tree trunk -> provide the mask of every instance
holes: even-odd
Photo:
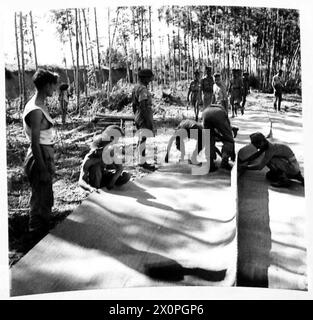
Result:
[[[101,61],[100,50],[99,43],[98,30],[97,15],[96,8],[94,8],[95,27],[96,35],[97,53],[98,63],[99,73],[100,87],[102,87],[103,79],[103,75],[101,67]]]
[[[109,50],[109,79],[108,84],[109,84],[107,88],[107,97],[109,98],[112,87],[111,67],[111,42],[110,27],[111,23],[110,22],[110,7],[108,7],[108,32]]]
[[[144,6],[140,7],[141,19],[140,35],[141,51],[141,68],[144,69],[144,52],[143,48],[144,44],[144,7],[142,7]]]
[[[72,39],[71,31],[69,22],[69,18],[68,9],[66,9],[66,17],[68,32],[69,39],[70,43],[70,47],[72,60],[72,65],[74,76],[74,84],[75,82],[75,77],[76,79],[75,72],[75,63],[73,50]]]
[[[128,52],[126,39],[123,36],[123,44],[126,60],[126,66],[127,76],[127,80],[130,84],[131,80],[130,77],[129,62],[129,57]]]
[[[194,68],[195,64],[194,53],[194,47],[193,42],[194,44],[193,33],[193,28],[191,16],[191,10],[189,7],[189,16],[190,26],[190,30],[191,40],[190,38],[191,44],[191,49],[192,53],[191,51],[192,57],[191,56],[192,68],[192,78],[194,78],[194,72],[195,72]]]
[[[182,79],[181,75],[182,63],[181,49],[180,42],[180,33],[181,23],[179,19],[178,34],[178,40],[179,56],[179,75],[178,73],[179,81],[183,80]]]
[[[213,70],[215,70],[215,45],[216,29],[216,25],[217,11],[217,7],[216,7],[214,20],[213,33]]]
[[[88,94],[88,88],[87,90],[88,84],[87,67],[86,68],[85,58],[83,38],[82,33],[82,29],[81,18],[80,9],[78,9],[78,13],[79,31],[79,36],[81,51],[83,66],[83,85],[86,98]]]
[[[175,23],[173,7],[172,8],[172,20],[173,28],[172,35],[173,51],[173,67],[174,83],[174,87],[176,88],[177,77],[176,66],[176,54],[175,37],[175,31],[174,27]]]
[[[30,10],[30,19],[31,27],[32,37],[34,52],[35,64],[36,70],[38,67],[37,58],[36,45],[34,31],[33,20],[32,16],[32,12]]]
[[[22,108],[24,109],[27,99],[27,95],[25,83],[25,70],[24,51],[24,44],[23,25],[23,19],[22,12],[20,12],[20,32],[21,50],[21,64],[22,68],[21,72],[22,76],[21,78],[22,86],[22,98],[23,96]]]
[[[19,42],[18,33],[17,18],[17,14],[16,11],[14,17],[15,27],[15,31],[16,49],[17,58],[18,70],[19,90],[19,97],[20,99],[19,110],[22,110],[23,102],[22,82],[22,78],[20,60],[20,56],[19,47],[18,40]]]
[[[151,13],[151,6],[149,6],[149,30],[150,46],[150,69],[153,70],[152,55],[153,55],[152,52],[152,30]],[[151,82],[151,88],[153,91],[153,82]]]
[[[97,77],[95,64],[93,52],[91,44],[91,41],[89,29],[89,25],[87,23],[85,11],[85,9],[82,9],[83,17],[86,30],[88,38],[89,47],[90,49],[90,53],[92,64],[93,69],[94,73],[95,83],[96,88],[98,88],[98,81]]]
[[[133,58],[133,62],[135,65],[135,70],[133,70],[133,82],[136,83],[137,83],[138,79],[138,65],[137,54],[136,45],[136,41],[135,34],[136,36],[135,23],[135,15],[134,10],[136,9],[133,9],[132,12],[132,20],[133,31],[134,43]]]
[[[75,12],[75,18],[76,36],[76,64],[77,62],[76,69],[76,85],[77,103],[77,107],[79,111],[79,116],[81,116],[80,98],[80,94],[79,77],[79,45],[78,26],[78,10],[76,7]]]
[[[117,9],[116,14],[116,21],[112,37],[112,39],[111,40],[110,29],[110,8],[108,7],[108,24],[109,48],[109,82],[108,93],[108,97],[113,87],[112,78],[112,65],[111,67],[112,61],[112,49],[115,37],[118,21],[119,9]]]

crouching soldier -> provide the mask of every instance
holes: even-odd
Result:
[[[98,189],[105,187],[109,190],[116,186],[120,186],[126,183],[130,180],[130,176],[127,172],[123,171],[123,165],[114,162],[115,158],[112,163],[105,163],[103,153],[107,151],[109,152],[112,159],[114,155],[113,143],[117,142],[120,136],[124,134],[121,128],[117,126],[109,126],[102,134],[102,135],[96,138],[92,144],[89,152],[85,157],[82,164],[79,180],[79,185],[88,192],[98,191]]]
[[[253,163],[245,162],[238,165],[243,169],[256,170],[262,170],[266,165],[270,170],[266,174],[266,178],[272,182],[271,185],[275,187],[289,187],[291,184],[291,179],[298,180],[304,186],[304,179],[301,173],[298,161],[289,146],[282,144],[269,142],[262,133],[257,132],[250,135],[251,144],[258,149],[258,158],[253,161]]]
[[[203,115],[202,113],[203,129],[211,129],[210,140],[210,167],[214,168],[215,166],[214,160],[216,159],[216,149],[215,145],[216,141],[216,136],[215,132],[217,131],[219,135],[219,139],[222,143],[222,148],[221,155],[222,159],[220,167],[227,170],[231,170],[232,167],[229,163],[229,157],[233,162],[235,159],[235,146],[234,142],[233,133],[237,132],[237,128],[233,128],[236,130],[232,130],[229,120],[228,115],[223,107],[218,105],[211,105],[211,107],[204,110]]]
[[[190,119],[186,119],[181,121],[179,125],[175,129],[175,133],[170,139],[167,148],[167,152],[165,158],[165,162],[168,163],[170,150],[173,143],[175,140],[176,147],[181,153],[180,161],[184,161],[185,153],[185,147],[184,138],[196,138],[197,142],[196,146],[192,154],[190,161],[193,164],[201,164],[197,162],[197,156],[201,151],[203,147],[202,144],[202,131],[203,127],[202,124]],[[194,136],[191,134],[191,130],[194,130],[196,134]]]
[[[168,163],[169,161],[169,154],[173,143],[175,140],[176,147],[181,153],[180,161],[184,161],[185,153],[185,148],[184,137],[189,139],[193,138],[197,140],[197,142],[194,150],[189,161],[189,163],[198,165],[202,164],[197,161],[197,157],[204,147],[203,142],[202,136],[202,132],[204,128],[202,124],[193,120],[189,119],[185,119],[175,128],[175,132],[168,142],[167,151],[165,158],[165,162]],[[219,131],[219,128],[224,128],[221,126],[215,126],[209,134],[214,135],[214,141],[224,141],[225,132],[224,134]],[[210,172],[216,171],[217,168],[212,160],[210,163]],[[231,132],[235,138],[239,129],[235,127],[231,127]],[[214,142],[214,160],[216,157],[215,151],[222,157],[222,153],[216,148]],[[195,134],[191,134],[192,130],[195,130]]]

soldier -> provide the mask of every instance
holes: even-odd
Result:
[[[206,77],[202,79],[200,84],[202,95],[203,93],[203,109],[210,107],[210,106],[212,102],[213,90],[213,86],[214,82],[213,78],[211,74],[212,69],[209,65],[207,68],[206,66]]]
[[[197,141],[195,148],[190,159],[189,163],[198,165],[202,163],[197,162],[197,157],[204,147],[203,143],[202,136],[203,125],[200,123],[190,119],[186,119],[181,121],[181,123],[175,128],[175,132],[169,141],[165,158],[165,162],[168,163],[170,150],[175,139],[176,147],[181,153],[180,161],[184,161],[185,153],[185,149],[184,138],[195,138]],[[211,132],[215,137],[215,141],[223,141],[223,134],[219,130],[220,126],[216,125]],[[239,129],[235,127],[231,128],[234,138],[235,138]],[[214,163],[211,160],[210,173],[217,169]],[[196,135],[192,136],[191,134],[191,130],[197,130]],[[214,145],[215,150],[222,158],[222,154],[219,151]]]
[[[138,74],[139,82],[134,88],[132,94],[132,105],[133,111],[135,115],[135,123],[137,130],[143,129],[150,130],[152,133],[154,129],[153,121],[152,98],[147,86],[152,81],[154,76],[152,71],[149,69],[141,69]],[[140,134],[138,143],[139,155],[139,166],[145,169],[153,171],[157,168],[152,164],[147,163],[145,159],[146,152],[146,141],[147,137]]]
[[[59,97],[58,99],[60,103],[62,114],[62,124],[65,124],[66,120],[67,108],[69,101],[70,94],[69,93],[68,88],[69,88],[68,84],[64,83],[59,86]]]
[[[278,111],[281,111],[282,93],[284,85],[282,79],[282,74],[284,73],[280,69],[276,75],[275,74],[272,80],[272,86],[274,90],[274,94],[275,98],[274,103],[274,108],[276,112],[277,110],[277,102],[278,104]]]
[[[291,184],[291,179],[298,180],[304,187],[304,179],[301,173],[299,164],[293,152],[289,146],[282,144],[269,142],[262,133],[257,132],[250,135],[251,142],[257,150],[258,159],[254,159],[253,163],[245,162],[239,164],[240,168],[252,170],[262,170],[266,165],[270,170],[266,174],[266,178],[272,182],[271,185],[275,187],[284,187],[288,188]]]
[[[216,150],[215,148],[216,136],[214,133],[216,130],[219,134],[219,137],[223,144],[221,153],[222,155],[221,167],[227,170],[231,170],[232,167],[229,163],[229,157],[233,162],[235,159],[235,148],[233,134],[230,124],[228,116],[223,107],[219,105],[211,105],[211,107],[204,110],[203,115],[202,113],[203,129],[211,129],[210,140],[210,166],[215,166],[214,160],[216,159]]]
[[[201,95],[200,82],[199,80],[200,74],[198,70],[197,69],[194,73],[195,78],[190,84],[190,85],[187,96],[187,101],[188,103],[191,97],[191,103],[194,109],[195,115],[195,120],[198,121],[199,110],[199,106],[201,99]]]
[[[122,164],[116,163],[115,159],[110,163],[105,163],[103,156],[104,149],[108,146],[108,150],[113,159],[114,153],[112,142],[117,143],[120,135],[121,136],[125,135],[123,131],[119,126],[111,125],[105,129],[101,136],[96,137],[92,144],[89,152],[85,157],[81,166],[81,170],[78,184],[87,191],[91,192],[95,191],[98,192],[98,189],[105,187],[110,190],[115,186],[120,186],[126,183],[130,180],[130,176],[127,172],[123,171],[123,167]]]
[[[250,93],[249,80],[249,74],[248,72],[244,72],[243,75],[243,93],[242,97],[243,97],[241,109],[241,113],[244,114],[244,109],[246,101],[246,96]]]
[[[228,99],[227,94],[226,87],[221,78],[221,77],[220,73],[215,73],[214,76],[213,95],[212,103],[215,104],[222,106],[225,110],[228,115]]]
[[[240,70],[236,69],[233,69],[232,72],[233,73],[233,77],[230,82],[229,91],[230,97],[230,101],[232,112],[232,117],[238,116],[237,115],[237,109],[241,107],[240,104],[242,100],[243,86],[243,84],[242,79],[240,74]]]
[[[181,121],[179,125],[175,129],[175,133],[170,139],[168,145],[165,160],[166,164],[169,160],[169,155],[171,147],[175,139],[176,147],[181,152],[181,156],[180,161],[184,161],[185,153],[185,149],[184,138],[191,138],[191,129],[197,130],[197,135],[193,138],[197,139],[197,143],[190,160],[190,163],[195,164],[201,164],[197,162],[197,156],[201,151],[203,147],[202,144],[202,131],[203,127],[202,124],[195,121],[191,119],[186,119]]]
[[[23,123],[24,131],[30,143],[30,145],[25,160],[24,169],[31,186],[30,212],[29,225],[29,232],[34,239],[43,235],[48,232],[50,224],[51,213],[54,200],[53,197],[52,178],[55,172],[54,157],[54,150],[53,146],[55,142],[53,130],[53,121],[49,113],[48,108],[45,103],[47,98],[52,96],[57,87],[58,75],[47,70],[43,69],[38,69],[33,76],[33,82],[36,89],[36,93],[26,105],[23,114]]]

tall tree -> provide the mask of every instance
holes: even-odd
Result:
[[[25,105],[27,100],[27,95],[25,83],[25,69],[24,50],[24,37],[23,16],[21,11],[19,15],[20,17],[20,33],[21,51],[21,72],[22,76],[21,80],[22,84],[22,98],[23,96],[22,103],[22,107],[24,108]]]
[[[34,26],[33,22],[32,11],[29,12],[30,18],[31,30],[32,34],[32,38],[34,53],[35,65],[36,69],[38,68],[37,55],[36,44],[34,30]]]
[[[69,11],[70,10],[66,9],[66,19],[67,25],[68,35],[70,46],[71,55],[72,59],[72,66],[74,74],[74,85],[75,83],[75,77],[76,79],[75,70],[75,62],[73,49],[72,40],[72,26],[71,28],[72,20],[72,16],[70,16]],[[71,21],[70,19],[71,17]]]
[[[98,81],[97,77],[95,64],[93,52],[91,41],[89,26],[88,22],[87,21],[86,16],[85,9],[82,9],[82,11],[84,22],[85,27],[87,36],[88,38],[88,42],[90,53],[91,60],[92,64],[92,73],[94,80],[94,82],[97,89],[98,87]]]
[[[78,15],[79,33],[79,38],[81,51],[83,66],[83,86],[86,98],[88,94],[88,87],[89,83],[87,73],[87,68],[85,60],[85,56],[84,43],[82,33],[81,13],[81,12],[80,8],[79,10],[78,8]]]
[[[79,76],[79,34],[78,29],[79,31],[78,22],[78,10],[76,7],[75,12],[75,18],[76,36],[76,76],[76,85],[77,103],[77,107],[79,111],[79,115],[81,115],[80,96]]]
[[[97,15],[96,8],[94,8],[94,15],[96,36],[97,54],[98,60],[98,64],[100,80],[100,86],[102,86],[103,80],[103,75],[101,65],[101,61],[100,50],[99,41],[98,30]]]
[[[17,62],[18,66],[18,72],[19,88],[19,92],[20,102],[19,109],[22,110],[23,104],[23,100],[22,95],[23,97],[22,86],[22,79],[21,68],[20,55],[19,44],[18,29],[17,14],[16,11],[14,15],[15,31],[16,49]]]

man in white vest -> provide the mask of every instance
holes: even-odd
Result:
[[[55,171],[54,160],[54,151],[53,147],[54,143],[53,121],[50,116],[46,103],[46,99],[52,96],[57,87],[58,75],[47,70],[43,69],[38,69],[34,75],[33,80],[36,90],[35,94],[26,105],[23,114],[23,127],[30,144],[25,160],[24,167],[25,171],[31,186],[29,230],[30,234],[36,238],[42,236],[47,233],[49,229],[51,212],[53,204],[53,199],[52,178]]]

